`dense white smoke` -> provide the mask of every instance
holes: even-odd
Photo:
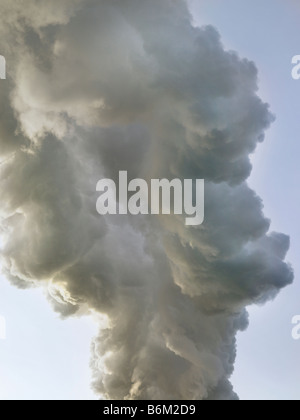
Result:
[[[65,316],[93,311],[106,316],[107,323],[93,344],[92,364],[95,390],[107,399],[237,399],[229,380],[234,368],[237,331],[246,329],[248,321],[245,306],[273,299],[281,288],[292,282],[293,271],[284,261],[290,240],[285,235],[269,232],[270,222],[262,214],[262,202],[245,182],[251,171],[249,156],[261,141],[273,118],[268,108],[257,96],[257,71],[254,64],[223,48],[219,35],[213,27],[194,28],[186,3],[182,0],[15,0],[1,0],[0,53],[6,57],[8,79],[0,83],[0,148],[2,163],[0,167],[2,262],[7,277],[18,287],[40,286],[49,288],[49,297],[55,309]],[[96,182],[103,177],[117,179],[119,170],[127,170],[131,178],[202,178],[206,180],[205,203],[205,223],[198,227],[186,227],[183,216],[120,216],[100,217],[96,211]]]

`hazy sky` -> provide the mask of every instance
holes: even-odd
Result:
[[[300,148],[297,141],[299,115],[300,83],[291,79],[291,57],[300,53],[299,36],[299,26],[300,12],[296,2],[279,0],[189,0],[196,24],[212,24],[219,30],[226,48],[238,51],[239,55],[254,60],[259,70],[260,97],[271,104],[271,109],[278,119],[267,132],[265,144],[259,146],[252,159],[254,167],[250,184],[264,200],[266,216],[272,219],[271,229],[291,235],[291,248],[287,257],[294,267],[296,274],[295,284],[280,293],[276,301],[263,307],[250,309],[250,328],[239,335],[237,360],[233,380],[234,388],[241,399],[262,398],[279,399],[300,398],[299,388],[300,374],[296,368],[299,358],[300,343],[291,339],[291,319],[295,314],[300,313],[299,286],[297,281],[299,240],[298,206],[300,202],[297,182],[299,175],[298,153]],[[88,368],[90,356],[90,343],[92,336],[96,334],[96,327],[92,320],[72,318],[61,322],[52,310],[40,289],[24,291],[10,286],[5,279],[1,279],[0,314],[5,316],[7,324],[7,339],[0,342],[0,399],[87,399],[96,397],[90,389],[91,374]],[[84,118],[78,102],[78,115]],[[104,150],[108,157],[110,151]]]
[[[299,121],[300,83],[291,78],[291,58],[299,53],[300,17],[300,5],[295,1],[269,0],[258,1],[236,0],[220,0],[198,1],[191,1],[197,22],[212,23],[219,29],[226,46],[255,61],[259,69],[260,89],[262,97],[270,103],[272,111],[276,114],[276,121],[268,132],[266,141],[259,148],[253,157],[254,169],[251,178],[251,184],[263,199],[266,213],[272,220],[272,229],[279,229],[291,235],[291,247],[287,259],[292,262],[295,272],[295,280],[294,285],[281,292],[280,296],[273,303],[260,308],[251,309],[250,327],[246,332],[239,335],[237,364],[233,382],[241,399],[300,399],[300,371],[294,367],[299,364],[300,352],[300,342],[293,340],[291,336],[291,320],[294,315],[300,313],[300,288],[298,278],[299,269],[300,227],[298,218],[300,202],[300,195],[298,181],[300,176],[298,159],[300,148],[298,139]]]
[[[41,290],[19,291],[8,284],[6,280],[0,279],[1,294],[0,301],[1,313],[6,315],[7,339],[0,342],[0,391],[1,399],[69,399],[73,400],[95,398],[94,393],[90,390],[91,374],[88,368],[90,357],[90,342],[96,331],[94,323],[86,318],[80,319],[69,319],[62,322],[51,308]]]

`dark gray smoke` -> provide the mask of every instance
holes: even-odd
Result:
[[[26,0],[1,0],[0,52],[7,58],[8,79],[0,84],[0,149],[2,162],[0,167],[2,262],[7,277],[19,287],[47,286],[53,307],[64,316],[95,311],[106,320],[93,344],[92,364],[95,390],[109,399],[237,399],[229,380],[234,368],[237,332],[246,328],[248,323],[246,306],[274,298],[280,289],[292,282],[293,272],[284,261],[290,240],[284,235],[269,232],[270,221],[263,216],[261,199],[248,187],[246,181],[251,171],[250,157],[273,119],[268,107],[257,95],[257,71],[254,64],[224,49],[217,31],[213,27],[195,28],[184,0]],[[202,178],[206,180],[205,203],[205,223],[198,227],[186,227],[183,216],[126,216],[100,217],[96,211],[96,182],[104,177],[117,179],[119,170],[127,170],[131,178]]]

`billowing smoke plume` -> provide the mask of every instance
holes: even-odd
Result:
[[[236,332],[247,327],[246,305],[264,302],[275,297],[281,288],[292,282],[292,270],[284,261],[290,240],[283,234],[269,233],[270,222],[262,214],[262,202],[245,182],[251,171],[249,156],[261,141],[273,118],[268,108],[257,96],[257,71],[254,64],[223,48],[219,35],[213,27],[195,28],[184,0],[26,0],[1,0],[0,53],[6,56],[8,79],[0,84],[0,148],[2,164],[0,168],[2,261],[7,277],[19,287],[46,286],[55,309],[65,316],[93,311],[103,315],[107,321],[93,344],[92,365],[95,391],[110,399],[237,399],[229,380],[234,368]],[[100,217],[96,212],[96,182],[103,177],[117,179],[119,170],[128,170],[130,178],[202,178],[206,180],[205,203],[205,223],[198,227],[187,227],[182,216],[120,216]]]

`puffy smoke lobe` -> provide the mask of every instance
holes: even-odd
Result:
[[[257,97],[257,71],[254,64],[223,48],[219,35],[213,27],[195,28],[184,0],[68,0],[51,2],[27,0],[25,8],[22,1],[1,0],[0,53],[6,56],[9,79],[1,83],[0,96],[1,207],[2,263],[7,277],[19,287],[42,286],[48,288],[49,298],[55,309],[65,316],[93,311],[105,317],[106,323],[99,326],[100,331],[92,346],[92,364],[95,390],[107,399],[237,399],[229,380],[234,368],[237,332],[246,328],[248,323],[246,306],[274,298],[280,289],[292,282],[293,272],[284,261],[290,242],[285,235],[269,232],[270,222],[263,215],[261,201],[245,182],[251,171],[249,156],[254,151],[273,119],[266,104]],[[119,170],[127,170],[132,178],[206,178],[205,223],[198,227],[186,227],[183,216],[124,216],[100,217],[96,212],[96,182],[104,176],[117,179]]]

